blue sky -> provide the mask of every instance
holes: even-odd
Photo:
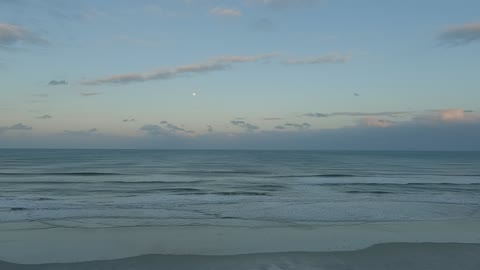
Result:
[[[0,0],[0,147],[201,148],[338,149],[419,149],[480,150],[476,137],[480,136],[480,79],[478,75],[480,68],[480,2],[472,0],[441,1],[253,0],[221,1],[208,0],[170,1],[140,1]]]

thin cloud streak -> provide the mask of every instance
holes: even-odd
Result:
[[[465,45],[471,42],[480,40],[480,23],[470,23],[472,24],[467,24],[459,26],[454,26],[447,29],[442,32],[438,37],[441,43],[453,46],[461,45]]]
[[[39,37],[25,28],[17,25],[2,23],[0,23],[0,48],[8,48],[23,44],[38,45],[47,45],[48,43],[47,41]]]
[[[115,75],[113,76],[84,81],[80,84],[87,85],[118,84],[125,84],[135,82],[142,82],[154,80],[163,80],[172,79],[182,75],[189,75],[206,73],[225,70],[230,68],[232,64],[239,63],[255,62],[272,58],[277,56],[279,54],[273,53],[254,56],[222,56],[213,58],[205,62],[194,64],[186,65],[170,68],[166,68],[148,73],[135,73]]]
[[[282,126],[287,127],[291,127],[295,128],[299,130],[305,130],[311,127],[312,126],[308,123],[297,124],[295,123],[286,123]]]
[[[390,111],[388,112],[336,112],[327,114],[325,113],[310,113],[304,114],[301,116],[313,117],[322,118],[340,116],[364,117],[375,116],[381,116],[396,117],[402,115],[410,114],[414,112],[408,111]]]
[[[85,130],[64,130],[64,134],[66,134],[78,136],[88,136],[98,134],[99,130],[96,128],[91,128],[93,129]]]
[[[53,86],[64,85],[68,85],[68,82],[64,80],[52,80],[47,84]]]
[[[150,136],[158,136],[171,137],[180,136],[182,137],[188,135],[186,134],[191,134],[195,133],[195,132],[191,130],[187,130],[176,125],[168,122],[169,121],[162,121],[161,120],[160,125],[153,125],[151,124],[142,126],[139,131],[142,131],[146,134]]]
[[[18,123],[11,126],[4,127],[0,127],[0,134],[9,131],[28,131],[32,130],[32,127],[30,126],[25,125],[22,123]]]
[[[272,117],[268,117],[270,118],[263,118],[263,120],[270,121],[271,121],[283,120],[285,118]]]
[[[293,65],[307,65],[317,64],[338,63],[345,63],[351,60],[351,56],[347,55],[343,55],[336,53],[331,53],[333,54],[329,54],[321,56],[305,58],[297,59],[290,59],[285,62],[286,64]]]
[[[165,129],[173,133],[180,132],[192,134],[195,133],[195,132],[191,130],[187,130],[176,125],[172,123],[170,123],[166,121],[163,121],[159,123],[162,124],[163,124]]]
[[[52,118],[52,116],[50,115],[44,115],[42,116],[36,117],[36,119],[47,120]]]
[[[146,134],[152,136],[169,135],[170,133],[159,125],[145,125],[141,127],[140,130],[141,131],[145,132]]]
[[[236,120],[232,120],[234,121],[230,121],[230,124],[237,126],[243,129],[248,132],[253,132],[260,129],[259,128],[259,127],[255,125],[248,123],[244,121]]]
[[[370,127],[375,127],[386,128],[391,126],[397,123],[397,122],[392,121],[384,119],[380,119],[375,117],[367,117],[369,118],[364,118],[359,120],[357,124],[362,125]]]

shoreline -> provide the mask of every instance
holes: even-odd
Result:
[[[270,227],[231,227],[209,226],[166,226],[98,228],[93,227],[66,227],[72,222],[57,220],[55,227],[37,222],[5,223],[0,224],[0,261],[24,264],[57,263],[67,263],[89,261],[123,259],[147,254],[221,256],[245,254],[292,252],[333,252],[361,250],[379,244],[404,242],[415,243],[451,243],[480,244],[480,219],[467,219],[463,220],[422,221],[340,224],[323,224],[308,226]]]
[[[387,243],[374,245],[364,249],[353,251],[307,252],[293,252],[219,256],[199,255],[147,255],[111,260],[104,260],[73,263],[26,265],[28,264],[16,264],[0,261],[0,269],[5,270],[53,270],[78,269],[87,270],[116,269],[121,270],[133,269],[137,270],[160,269],[182,270],[191,269],[273,269],[324,269],[339,270],[343,269],[372,270],[388,269],[393,270],[407,269],[411,270],[430,269],[444,270],[451,269],[475,270],[480,268],[480,244],[438,243]]]

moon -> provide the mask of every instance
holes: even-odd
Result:
[[[193,92],[192,95],[195,96],[198,94],[195,92]]]

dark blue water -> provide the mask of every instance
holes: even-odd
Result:
[[[133,150],[28,150],[0,149],[0,222],[35,221],[49,222],[66,221],[87,226],[186,225],[258,226],[273,225],[305,225],[329,222],[373,222],[382,221],[460,219],[480,216],[480,152],[376,152],[354,151],[239,151]]]

